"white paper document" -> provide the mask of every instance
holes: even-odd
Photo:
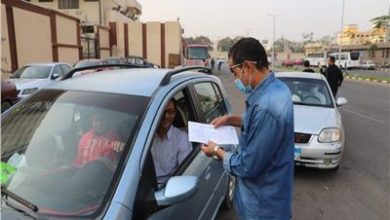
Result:
[[[236,131],[234,127],[232,126],[221,126],[216,129],[215,129],[213,125],[194,122],[189,121],[188,123],[189,139],[190,142],[196,142],[208,144],[207,143],[209,140],[221,145],[226,144],[238,144],[238,139]]]

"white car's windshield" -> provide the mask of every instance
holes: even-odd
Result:
[[[48,78],[50,74],[52,67],[50,66],[25,66],[19,69],[14,72],[12,78],[20,78],[35,79],[39,79]]]
[[[303,105],[315,106],[328,107],[333,107],[333,102],[331,98],[331,94],[326,84],[323,80],[303,78],[279,77],[279,79],[285,83],[289,88],[291,92],[294,104]]]
[[[22,104],[16,109],[3,116],[1,127],[2,131],[1,142],[2,149],[1,162],[2,175],[1,180],[3,187],[38,207],[38,214],[47,215],[66,216],[70,218],[77,216],[89,216],[93,214],[101,207],[105,205],[103,201],[111,194],[110,184],[114,184],[115,179],[113,178],[120,168],[125,155],[130,152],[134,136],[150,98],[137,96],[117,95],[112,94],[50,90],[44,90],[39,92]]]

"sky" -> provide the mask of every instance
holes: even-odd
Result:
[[[179,18],[181,26],[184,28],[184,37],[193,37],[201,35],[207,36],[214,41],[225,37],[246,36],[251,36],[261,40],[273,41],[273,19],[272,14],[278,15],[275,19],[275,38],[277,39],[283,36],[289,40],[302,41],[302,33],[314,32],[314,39],[318,39],[326,35],[334,36],[341,28],[342,8],[343,0],[235,0],[165,0],[161,1],[157,0],[138,0],[142,7],[141,21],[175,21]],[[371,27],[370,19],[380,16],[389,14],[390,0],[345,0],[344,17],[344,24],[357,24],[360,31],[368,31]]]

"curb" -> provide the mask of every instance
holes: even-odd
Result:
[[[390,81],[382,80],[367,78],[358,77],[352,76],[345,76],[346,79],[356,80],[365,81],[369,81],[373,82],[386,84],[390,84]]]

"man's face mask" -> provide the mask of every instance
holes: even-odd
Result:
[[[234,82],[239,91],[241,91],[243,93],[247,94],[251,93],[253,89],[251,85],[252,75],[250,75],[249,82],[249,83],[246,87],[241,80],[242,75],[244,68],[245,67],[242,67],[240,75],[240,78],[236,79]]]

